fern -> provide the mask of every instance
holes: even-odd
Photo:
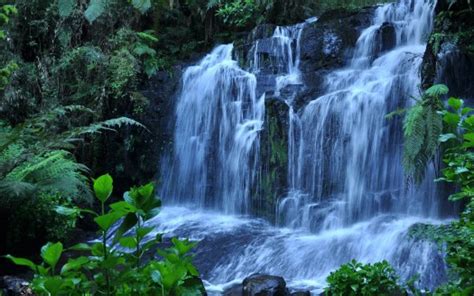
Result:
[[[62,132],[58,132],[57,124],[59,121],[64,122],[72,112],[91,114],[93,110],[77,105],[58,107],[36,116],[13,128],[0,124],[0,196],[11,198],[34,196],[44,192],[57,192],[74,199],[87,199],[91,196],[86,175],[88,171],[87,167],[76,162],[72,154],[66,150],[75,148],[74,143],[86,136],[97,134],[106,131],[114,130],[123,126],[134,126],[146,129],[143,125],[127,117],[121,117],[93,123],[89,125],[72,127]]]
[[[435,85],[427,90],[423,95],[423,99],[419,101],[412,107],[408,109],[405,116],[403,125],[404,135],[403,165],[408,176],[414,179],[417,184],[423,180],[428,163],[432,160],[435,155],[439,145],[439,138],[443,130],[443,122],[442,115],[438,114],[441,109],[440,96],[447,93],[447,87],[443,85]]]

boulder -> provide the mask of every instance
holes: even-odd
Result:
[[[21,278],[10,276],[4,276],[0,278],[0,294],[3,295],[7,296],[34,295],[29,286],[29,282]]]
[[[286,282],[282,277],[276,276],[258,274],[254,274],[244,279],[243,284],[243,296],[284,296],[288,295],[288,291],[286,287]]]
[[[396,31],[394,25],[391,23],[386,22],[382,24],[378,30],[380,46],[380,52],[384,52],[388,51],[392,49],[396,46]]]
[[[243,294],[243,286],[242,284],[238,284],[231,287],[224,291],[223,296],[242,296]]]

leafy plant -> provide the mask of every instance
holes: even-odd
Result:
[[[159,250],[158,254],[162,256],[163,260],[151,260],[145,263],[142,259],[144,254],[157,246],[162,240],[162,234],[152,235],[153,228],[144,225],[145,221],[156,215],[161,203],[154,195],[154,187],[151,183],[143,186],[131,188],[124,196],[122,201],[112,203],[106,212],[106,204],[113,192],[113,180],[110,175],[104,175],[94,180],[93,188],[95,195],[101,206],[101,212],[97,213],[89,209],[58,207],[57,211],[64,215],[71,215],[92,214],[101,234],[101,242],[87,244],[83,243],[64,249],[61,243],[49,243],[43,247],[41,251],[42,263],[37,264],[27,259],[6,255],[12,262],[18,265],[29,267],[35,274],[32,284],[33,291],[39,295],[200,295],[204,292],[202,284],[198,278],[199,273],[192,263],[192,256],[188,254],[196,244],[185,240],[172,239],[173,246],[165,250]],[[57,266],[65,251],[79,251],[87,254],[69,260],[61,268]],[[108,236],[114,231],[109,241]]]
[[[337,270],[331,273],[327,279],[328,286],[325,290],[325,295],[338,295],[342,296],[351,295],[402,295],[403,289],[397,284],[398,278],[394,270],[387,261],[384,261],[372,264],[365,264],[360,263],[353,259],[351,262],[343,265]]]

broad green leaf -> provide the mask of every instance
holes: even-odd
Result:
[[[152,231],[153,231],[154,227],[142,227],[137,229],[137,235],[140,240],[143,238]]]
[[[454,98],[452,97],[448,99],[448,105],[452,107],[455,111],[457,111],[462,107],[463,103],[464,102],[460,99]]]
[[[58,7],[59,15],[64,18],[69,16],[72,12],[73,11],[75,6],[76,0],[58,0]]]
[[[113,190],[113,181],[112,177],[108,174],[101,176],[95,180],[93,186],[96,197],[103,203],[109,198]]]
[[[89,23],[93,23],[96,19],[104,13],[106,5],[106,0],[91,0],[88,7],[87,8],[84,13],[85,17],[88,21]]]
[[[15,265],[24,266],[28,267],[34,271],[36,270],[36,265],[31,261],[25,258],[20,258],[9,255],[4,256],[8,259],[10,259]]]
[[[123,237],[119,240],[119,244],[124,247],[127,248],[131,249],[135,249],[137,246],[137,242],[135,238],[133,237]]]
[[[449,112],[447,112],[443,117],[443,121],[452,126],[456,126],[458,125],[460,120],[460,116],[457,114]]]
[[[149,9],[151,8],[151,1],[149,0],[132,0],[132,5],[143,14],[144,13]]]
[[[45,262],[49,265],[54,268],[58,262],[62,254],[63,250],[63,246],[61,242],[56,242],[58,243],[49,243],[42,247],[41,250],[41,256]]]
[[[447,94],[449,92],[449,88],[445,85],[441,84],[437,84],[432,86],[425,91],[425,94],[432,97],[439,97],[439,96]]]
[[[473,108],[468,107],[464,107],[461,112],[462,115],[465,115],[474,110]]]
[[[72,245],[74,246],[68,248],[68,250],[81,251],[89,251],[91,250],[91,246],[85,243],[78,243],[80,244]]]
[[[117,212],[128,213],[133,213],[137,210],[135,206],[129,203],[124,201],[120,201],[112,204],[110,206],[113,210]]]
[[[172,242],[178,252],[179,255],[183,255],[187,253],[194,247],[195,247],[196,243],[190,241],[186,239],[187,240],[180,240],[176,238],[172,238]]]
[[[112,212],[107,214],[94,218],[94,220],[99,226],[103,231],[107,231],[111,226],[121,218],[125,215],[124,214],[119,212]]]
[[[63,266],[61,270],[61,274],[65,273],[72,270],[77,270],[81,268],[84,265],[89,262],[89,259],[86,257],[81,256],[81,257],[76,258],[68,260],[68,262]]]
[[[474,115],[472,115],[468,117],[464,120],[463,124],[463,128],[464,127],[469,130],[472,131],[473,131],[474,127]]]

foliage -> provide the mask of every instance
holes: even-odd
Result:
[[[1,201],[2,214],[6,219],[6,225],[4,225],[8,231],[4,232],[5,238],[6,249],[16,249],[23,244],[36,244],[40,238],[47,241],[54,241],[67,239],[70,233],[75,229],[76,223],[76,217],[60,215],[54,209],[59,205],[64,206],[68,206],[72,203],[68,198],[56,193],[41,193],[33,198],[18,198],[13,200]]]
[[[4,28],[9,22],[11,16],[17,14],[17,10],[15,6],[6,4],[1,6],[0,7],[0,40],[5,40],[7,35]],[[5,88],[5,87],[10,81],[10,77],[14,71],[18,69],[18,65],[14,61],[10,61],[2,68],[0,68],[0,90]]]
[[[412,107],[408,109],[405,117],[403,126],[405,142],[404,143],[404,155],[403,162],[406,172],[418,183],[422,181],[424,177],[427,164],[431,161],[436,152],[438,145],[438,138],[442,131],[442,117],[438,112],[441,108],[441,104],[440,97],[447,93],[446,87],[441,85],[435,85],[426,91],[420,100]]]
[[[436,180],[452,183],[458,187],[459,191],[449,196],[450,201],[461,201],[465,202],[465,208],[459,220],[448,225],[436,226],[424,226],[413,229],[412,234],[446,244],[446,258],[452,274],[452,280],[435,291],[435,295],[472,295],[474,288],[474,281],[472,275],[474,271],[474,259],[472,255],[474,251],[474,216],[473,212],[474,206],[474,165],[473,161],[474,145],[474,109],[464,106],[463,100],[451,97],[447,101],[447,106],[439,108],[438,114],[442,118],[443,128],[441,134],[430,133],[430,138],[424,138],[421,144],[422,146],[431,145],[432,141],[438,140],[436,147],[440,146],[443,153],[444,168],[442,169],[443,177]],[[447,86],[441,85],[436,85],[427,90],[425,94],[432,98],[436,99],[448,92]],[[419,112],[420,105],[416,104],[409,112]],[[420,167],[427,163],[419,163]],[[426,105],[421,105],[421,108],[426,108]],[[417,111],[413,111],[416,107]]]
[[[398,278],[394,270],[387,261],[384,261],[372,264],[363,264],[353,260],[350,262],[343,265],[337,270],[331,273],[327,279],[328,286],[325,290],[325,295],[398,295],[402,295],[402,289],[397,283]]]
[[[36,264],[27,259],[6,255],[15,264],[29,267],[35,274],[32,284],[33,291],[39,295],[132,295],[200,295],[202,291],[202,284],[197,280],[198,272],[192,263],[192,257],[189,253],[195,244],[185,240],[172,239],[173,246],[165,250],[158,250],[162,260],[152,260],[146,263],[142,262],[143,255],[161,242],[161,234],[152,235],[153,228],[144,226],[144,222],[155,215],[161,203],[154,195],[154,186],[150,184],[132,188],[124,196],[124,200],[110,204],[110,208],[107,212],[105,205],[113,191],[113,180],[108,174],[95,179],[93,187],[96,197],[101,205],[101,212],[97,213],[89,209],[58,207],[57,211],[65,215],[93,214],[96,223],[100,230],[102,242],[87,244],[81,243],[65,250],[61,242],[46,244],[41,250],[42,263]],[[61,268],[57,267],[65,251],[79,251],[89,254],[70,259]],[[113,229],[116,229],[110,241],[106,241]]]

